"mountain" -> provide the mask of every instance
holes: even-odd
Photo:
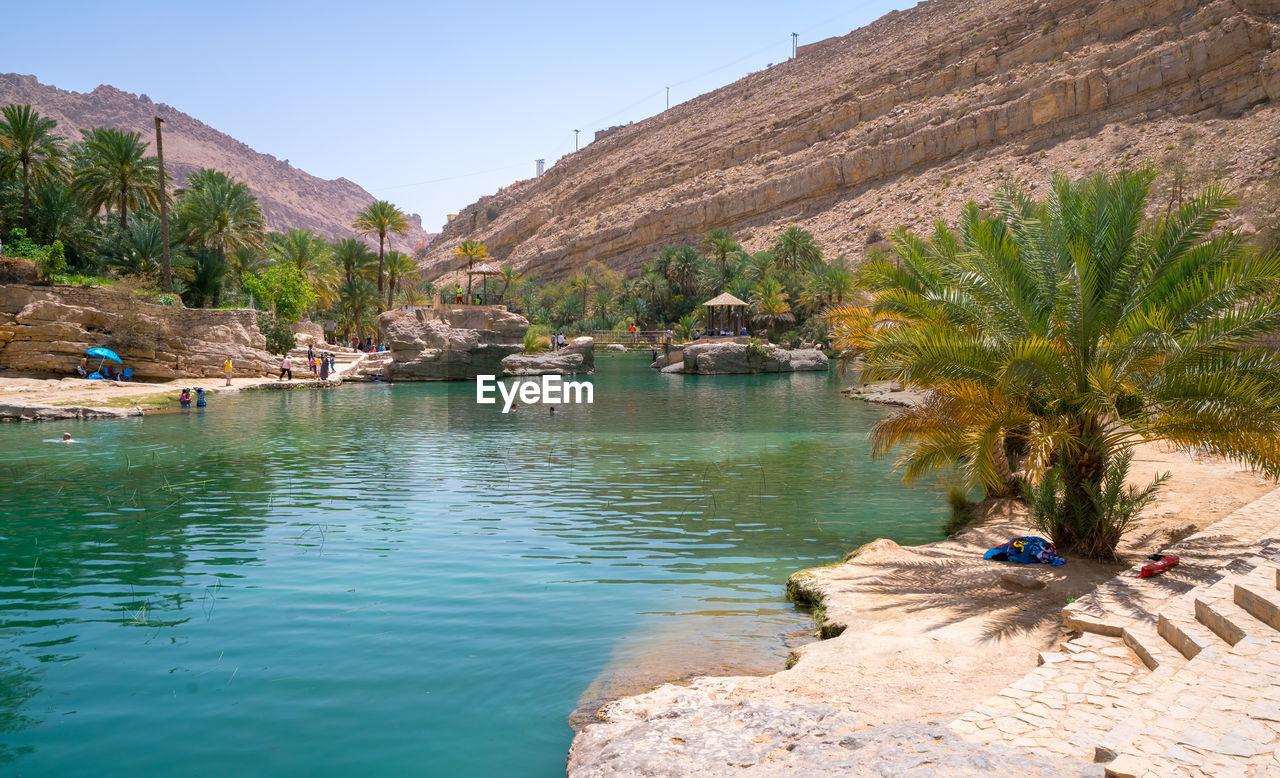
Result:
[[[154,144],[154,116],[163,117],[165,165],[179,186],[188,174],[202,167],[215,168],[247,183],[261,204],[269,230],[308,229],[331,240],[355,235],[350,226],[357,212],[376,197],[346,178],[325,181],[270,155],[259,153],[245,144],[164,103],[155,103],[145,95],[134,95],[104,84],[88,93],[69,92],[39,82],[33,75],[0,74],[0,104],[28,104],[58,122],[57,132],[72,140],[80,140],[80,130],[103,126],[139,132],[145,140]],[[393,247],[407,252],[426,237],[420,217],[411,214],[412,232],[393,241]]]
[[[966,199],[986,199],[1006,178],[1043,188],[1055,170],[1074,176],[1152,159],[1168,172],[1159,183],[1161,197],[1219,177],[1236,186],[1246,203],[1239,222],[1247,229],[1274,230],[1280,198],[1276,161],[1280,146],[1280,0],[929,0],[846,35],[803,46],[796,57],[639,122],[597,133],[595,140],[535,179],[520,181],[463,209],[429,248],[424,261],[428,277],[457,268],[448,251],[464,238],[486,243],[491,256],[547,278],[564,277],[594,260],[631,272],[665,244],[698,243],[715,226],[730,229],[750,250],[762,249],[789,222],[813,231],[829,255],[858,254],[900,225],[926,230],[935,218],[954,220]]]

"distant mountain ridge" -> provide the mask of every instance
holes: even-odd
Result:
[[[202,167],[219,169],[247,183],[261,204],[269,230],[308,229],[331,240],[354,236],[351,224],[357,212],[376,197],[346,178],[322,179],[251,147],[164,103],[155,103],[146,95],[135,95],[104,84],[87,93],[70,92],[40,82],[34,75],[0,74],[0,105],[27,104],[59,123],[55,131],[73,141],[80,140],[80,130],[101,126],[140,132],[154,154],[154,116],[164,118],[164,149],[166,168],[179,186],[188,174]],[[391,246],[407,252],[427,238],[418,215],[410,213],[411,233],[394,239]]]

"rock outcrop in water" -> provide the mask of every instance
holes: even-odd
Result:
[[[590,337],[578,337],[569,342],[564,349],[537,354],[519,354],[506,357],[501,361],[505,376],[566,375],[594,373],[594,339]]]
[[[52,287],[11,284],[0,285],[0,369],[70,376],[88,348],[106,346],[116,351],[137,380],[222,376],[223,360],[231,357],[237,376],[257,376],[272,373],[278,360],[265,350],[266,340],[258,328],[254,310],[204,310],[145,304],[127,293],[104,288]]]
[[[1239,190],[1263,227],[1278,205],[1274,188],[1267,203],[1260,196],[1274,181],[1280,111],[1280,4],[1273,0],[1063,0],[1023,3],[988,0],[930,0],[888,15],[848,35],[802,46],[798,56],[612,132],[559,161],[541,177],[520,181],[463,209],[427,251],[427,276],[455,269],[451,249],[466,238],[485,243],[494,258],[545,278],[563,278],[594,261],[629,272],[669,243],[698,245],[711,228],[729,228],[751,252],[765,248],[781,228],[792,222],[815,233],[829,256],[857,253],[901,224],[927,229],[934,218],[954,220],[964,200],[985,198],[1007,178],[1042,186],[1054,169],[1079,174],[1129,166],[1148,158],[1181,169],[1184,184],[1224,178]]]
[[[813,348],[788,350],[768,343],[761,349],[753,348],[751,344],[727,341],[687,344],[681,349],[659,359],[653,366],[667,373],[701,374],[705,375],[817,371],[829,369],[829,359],[821,352]]]
[[[527,320],[500,307],[486,306],[444,306],[440,310],[388,311],[378,317],[380,337],[389,343],[392,356],[389,371],[393,381],[469,380],[479,375],[502,375],[504,358],[523,351],[523,337],[529,325]]]

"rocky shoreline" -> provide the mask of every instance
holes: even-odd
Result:
[[[1033,534],[1018,503],[998,501],[985,505],[980,518],[966,530],[946,540],[906,548],[884,538],[865,545],[839,563],[794,573],[786,585],[791,598],[813,607],[823,640],[796,648],[787,668],[766,676],[701,677],[610,702],[576,735],[567,760],[570,778],[624,775],[900,775],[904,774],[991,775],[1102,775],[1102,768],[1089,762],[997,749],[949,737],[938,726],[958,719],[1031,670],[1068,635],[1062,619],[1062,603],[1087,595],[1126,567],[1070,557],[1064,567],[1010,565],[983,559],[981,552],[1014,536]],[[1138,521],[1121,550],[1131,561],[1151,551],[1149,538],[1166,536],[1192,519],[1202,527],[1272,491],[1274,484],[1219,460],[1193,459],[1179,452],[1142,445],[1135,460],[1137,481],[1171,469],[1170,489]]]

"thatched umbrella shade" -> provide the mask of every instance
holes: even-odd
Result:
[[[707,308],[707,321],[708,329],[713,329],[713,323],[717,321],[717,313],[721,329],[729,331],[736,335],[745,325],[745,316],[748,304],[726,292],[702,304]]]
[[[483,277],[492,276],[502,276],[502,271],[489,263],[482,263],[467,271],[469,276],[482,276],[482,289],[483,287]],[[469,305],[472,300],[467,300]]]

